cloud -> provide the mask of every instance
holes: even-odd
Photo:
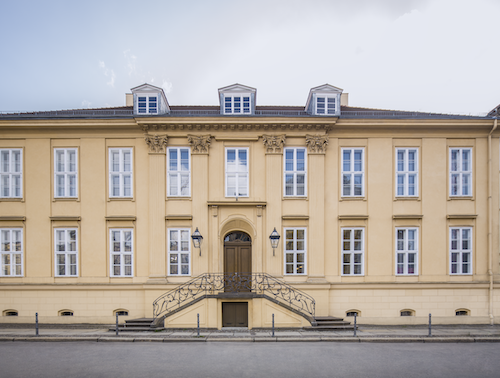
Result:
[[[137,58],[136,56],[131,54],[130,49],[128,49],[123,52],[125,58],[127,62],[126,65],[129,77],[133,74],[135,75],[137,73],[137,69],[136,64]]]
[[[163,81],[163,82],[161,86],[165,93],[170,93],[171,90],[173,85],[172,83],[167,81]]]
[[[109,77],[109,81],[106,84],[112,87],[114,87],[114,86],[116,75],[113,69],[108,69],[103,61],[99,61],[99,66],[102,70],[103,68],[104,75],[107,77]]]
[[[87,109],[91,107],[91,102],[87,100],[83,100],[82,103],[81,102],[83,108],[87,108]]]

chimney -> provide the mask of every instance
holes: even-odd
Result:
[[[348,93],[342,93],[341,96],[341,106],[348,106]]]
[[[133,94],[131,93],[126,93],[126,105],[124,106],[133,106]]]

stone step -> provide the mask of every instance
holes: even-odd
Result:
[[[344,325],[350,325],[351,323],[347,321],[337,320],[339,321],[317,321],[317,325],[320,326],[327,326]]]
[[[133,327],[125,327],[119,326],[118,328],[119,332],[148,332],[146,331],[152,332],[164,330],[165,328],[160,327],[158,328]],[[117,328],[113,327],[108,329],[110,330],[109,331],[115,332]]]
[[[322,321],[335,321],[340,320],[338,321],[343,321],[343,318],[341,318],[330,316],[319,316],[315,317],[315,319],[317,322]]]
[[[138,319],[133,319],[125,320],[125,323],[145,323],[150,324],[152,323],[154,319],[152,318],[136,318]]]
[[[309,331],[326,331],[345,330],[353,330],[355,326],[351,325],[339,325],[337,326],[327,326],[305,327],[302,329]]]

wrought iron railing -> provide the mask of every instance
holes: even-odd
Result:
[[[310,322],[315,323],[315,300],[309,295],[278,279],[266,273],[242,273],[234,274],[214,273],[216,274],[206,273],[200,275],[157,298],[153,303],[153,312],[155,320],[152,325],[157,326],[167,317],[205,298],[226,296],[239,293],[253,297],[262,297],[270,300],[302,316]]]

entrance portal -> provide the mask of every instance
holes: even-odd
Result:
[[[234,232],[227,235],[224,240],[224,271],[226,278],[226,292],[235,290],[233,289],[238,287],[237,291],[246,292],[250,291],[251,283],[252,262],[251,243],[251,239],[249,235],[243,232]],[[242,285],[243,281],[246,283]]]

